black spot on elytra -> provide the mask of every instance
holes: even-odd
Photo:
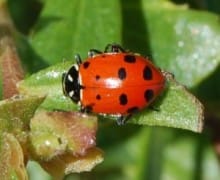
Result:
[[[98,76],[97,74],[95,77],[96,80],[99,80],[100,78],[99,74]]]
[[[132,107],[127,109],[127,113],[131,114],[132,113],[137,112],[139,108],[135,106]]]
[[[136,61],[136,57],[133,55],[125,55],[124,57],[124,61],[128,63],[135,63]]]
[[[88,62],[84,62],[83,65],[83,67],[86,69],[89,67],[90,63],[91,62],[86,61]]]
[[[121,105],[126,105],[128,101],[127,96],[126,94],[121,94],[119,97],[119,101]]]
[[[101,98],[101,97],[98,93],[96,96],[97,101],[98,100],[102,99]]]
[[[149,89],[145,91],[144,95],[146,102],[148,102],[154,97],[154,93],[153,90]]]
[[[144,70],[143,71],[143,76],[144,80],[152,80],[152,71],[149,66],[145,66]]]
[[[124,80],[126,77],[126,72],[125,68],[121,67],[118,71],[118,75],[119,79]]]

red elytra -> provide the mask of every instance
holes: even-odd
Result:
[[[75,102],[81,104],[81,111],[91,112],[105,115],[105,114],[117,117],[118,123],[123,124],[133,113],[146,107],[163,91],[165,84],[165,78],[159,69],[150,61],[146,58],[140,55],[131,52],[127,52],[117,44],[109,44],[103,53],[97,50],[89,50],[89,56],[82,64],[80,57],[77,55],[77,65],[73,65],[67,73],[63,75],[63,88],[64,94],[70,97]]]

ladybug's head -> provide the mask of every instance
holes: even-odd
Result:
[[[69,70],[67,73],[63,73],[62,80],[62,84],[64,96],[65,95],[69,97],[76,103],[78,103],[80,100],[80,90],[82,87],[79,82],[79,76],[78,67],[77,65],[73,65]]]

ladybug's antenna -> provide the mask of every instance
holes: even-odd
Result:
[[[81,64],[82,64],[82,62],[81,58],[79,54],[76,54],[75,57],[76,62],[78,66]]]
[[[104,53],[96,49],[90,49],[88,52],[88,57],[93,57],[97,54],[101,54]]]
[[[108,44],[105,49],[104,51],[105,53],[108,52],[116,52],[114,53],[123,52],[127,52],[118,44],[114,43],[112,44]]]

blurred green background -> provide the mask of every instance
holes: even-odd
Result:
[[[79,53],[86,58],[86,53],[90,48],[103,49],[107,43],[116,42],[135,52],[150,56],[159,67],[173,73],[178,81],[186,85],[205,105],[205,127],[202,134],[196,134],[185,130],[157,127],[143,127],[135,125],[127,125],[119,128],[114,122],[104,121],[99,123],[97,146],[103,149],[105,153],[105,161],[96,167],[92,172],[70,175],[65,179],[119,179],[182,180],[216,180],[220,178],[219,164],[220,146],[220,59],[220,0],[178,0],[174,1],[160,0],[119,0],[103,1],[99,0],[81,1],[74,0],[70,1],[64,0],[8,0],[8,6],[16,27],[20,34],[17,40],[17,45],[23,65],[28,75],[41,69],[62,61],[64,59],[73,59],[74,53]],[[45,179],[52,179],[34,162],[29,162],[28,167],[28,172],[31,180]]]

